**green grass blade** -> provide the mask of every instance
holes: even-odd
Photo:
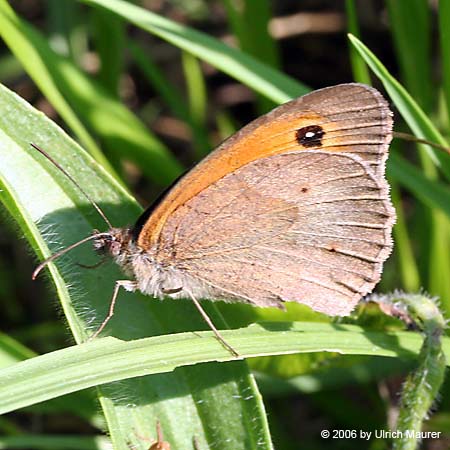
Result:
[[[400,65],[402,79],[406,87],[413,97],[425,111],[429,112],[435,97],[433,90],[433,82],[431,78],[431,70],[432,66],[430,13],[432,13],[427,0],[410,0],[406,1],[388,0],[387,2],[390,22],[396,26],[390,26],[396,50],[397,60]]]
[[[182,366],[211,361],[228,361],[234,358],[216,341],[211,330],[197,333],[182,333],[128,341],[108,337],[57,351],[21,362],[0,371],[0,414],[48,399],[86,388],[129,378],[168,372]],[[367,330],[357,326],[302,322],[271,323],[267,322],[236,330],[224,330],[224,337],[246,357],[275,354],[327,351],[350,355],[364,355],[415,358],[423,342],[420,333],[375,331]],[[447,361],[450,354],[450,337],[443,340]],[[207,368],[209,365],[201,365],[196,368]],[[103,369],[98,371],[95,362]]]
[[[433,260],[433,264],[430,268],[429,279],[429,285],[428,290],[431,295],[436,295],[440,298],[441,306],[447,317],[450,313],[450,285],[449,281],[450,267],[450,218],[441,211],[435,211],[432,218],[435,231],[434,238],[431,243],[431,253]]]
[[[181,25],[157,15],[149,11],[121,0],[79,0],[89,5],[97,6],[107,9],[119,15],[128,21],[205,61],[262,94],[276,102],[281,103],[305,93],[309,90],[302,84],[274,69],[239,51],[230,47],[207,35],[191,28]]]
[[[216,116],[216,121],[217,127],[221,140],[225,140],[227,138],[237,131],[237,125],[229,113],[225,111],[219,111]]]
[[[412,249],[411,241],[405,221],[402,201],[397,189],[397,183],[394,179],[390,181],[391,189],[391,197],[395,206],[397,218],[393,231],[395,242],[394,252],[398,259],[398,264],[400,268],[402,286],[409,292],[413,292],[420,288],[420,277],[419,272]],[[371,85],[370,75],[366,64],[353,45],[350,44],[350,59],[352,63],[352,68],[355,80],[359,82]],[[346,8],[348,23],[348,30],[355,36],[359,36],[359,29],[355,4],[354,0],[346,0]],[[395,162],[391,158],[388,164],[395,167]],[[393,153],[393,146],[391,145],[390,155]]]
[[[11,450],[16,449],[43,450],[111,450],[111,443],[107,438],[102,436],[94,437],[70,436],[66,435],[54,436],[48,436],[40,434],[28,434],[24,435],[5,437],[0,437],[0,449],[6,449]]]
[[[355,81],[366,84],[371,85],[371,81],[369,71],[366,64],[362,58],[358,53],[354,47],[350,45],[349,52],[350,50],[350,60],[352,67],[353,77]],[[357,37],[360,36],[358,20],[356,6],[354,0],[346,0],[346,12],[348,27],[348,32]]]
[[[396,24],[391,28],[397,55],[397,59],[400,65],[402,80],[414,99],[426,113],[430,114],[437,98],[434,91],[434,82],[431,76],[432,61],[434,57],[431,50],[431,10],[426,0],[412,0],[407,2],[390,0],[387,3],[391,22]],[[445,217],[438,211],[430,209],[429,211],[424,210],[423,214],[429,216],[426,220],[430,223],[427,241],[421,242],[421,253],[427,255],[429,272],[428,280],[424,279],[424,286],[431,293],[441,297],[443,306],[448,311],[450,306],[449,285],[446,280],[450,263],[450,256],[441,250],[446,247],[449,235]],[[423,170],[429,179],[437,180],[438,176],[436,168],[424,148],[420,146],[419,154]],[[449,159],[447,155],[440,155],[444,173],[449,174]]]
[[[44,147],[64,168],[69,171],[100,206],[115,226],[134,222],[141,210],[132,198],[78,146],[60,129],[43,115],[6,88],[0,87],[0,194],[1,200],[39,256],[45,256],[90,234],[93,228],[104,229],[105,225],[76,188],[42,156],[30,148],[29,141]],[[128,443],[137,443],[136,431],[144,435],[155,428],[156,421],[160,420],[166,436],[175,448],[190,448],[194,432],[202,447],[207,448],[215,440],[218,449],[252,449],[260,442],[259,449],[270,449],[271,445],[264,410],[260,396],[244,362],[238,361],[229,364],[213,364],[182,368],[173,373],[124,381],[99,388],[100,399],[115,448],[128,450]],[[106,265],[94,270],[81,269],[75,263],[93,264],[96,260],[92,250],[87,246],[75,250],[49,267],[52,278],[68,323],[77,342],[81,342],[96,329],[105,316],[110,302],[114,281],[123,277],[114,265]],[[190,302],[156,302],[148,297],[122,294],[113,320],[108,325],[108,333],[125,342],[136,338],[189,329],[197,330],[205,327],[203,320]],[[90,360],[98,374],[107,369],[98,361]],[[31,393],[33,379],[29,373],[25,375]],[[220,318],[213,317],[218,326],[222,327]],[[47,376],[51,376],[53,369],[47,366]],[[214,341],[214,348],[220,353],[220,348]],[[210,433],[211,428],[215,430],[214,437]],[[129,359],[129,368],[134,363]]]
[[[398,263],[400,267],[401,279],[403,289],[407,292],[417,292],[421,288],[421,284],[419,270],[416,262],[414,253],[405,218],[405,215],[397,182],[391,183],[391,197],[396,209],[396,222],[393,231],[395,242],[394,252],[398,255]],[[391,163],[390,166],[394,168],[390,170],[399,169],[399,166]]]
[[[102,420],[98,415],[98,406],[94,399],[94,395],[88,391],[81,391],[74,394],[64,397],[54,399],[48,402],[36,405],[31,409],[35,412],[49,414],[57,414],[70,412],[74,415],[89,421],[93,426]],[[9,336],[0,332],[0,369],[10,366],[18,362],[32,358],[37,356],[37,354]],[[0,439],[0,449],[2,448]]]
[[[390,154],[390,163],[388,166],[388,174],[406,188],[425,204],[432,208],[436,208],[442,210],[450,219],[450,188],[447,186],[436,181],[430,180],[424,176],[422,172],[416,167],[405,159],[396,153]]]
[[[190,115],[189,110],[183,99],[183,93],[174,84],[170,83],[165,75],[154,62],[150,53],[143,50],[142,47],[130,40],[128,43],[129,50],[136,63],[148,81],[155,89],[171,110],[173,114],[183,121],[190,127],[194,144],[193,143],[197,155],[202,155],[213,149],[209,141],[208,131],[204,123],[199,123]]]
[[[189,122],[189,111],[183,98],[183,94],[179,88],[167,80],[167,76],[159,69],[156,63],[153,59],[151,52],[147,52],[138,44],[129,39],[127,46],[133,59],[145,78],[154,88],[171,110],[173,114],[185,122]]]
[[[100,60],[100,69],[98,75],[99,83],[113,96],[118,96],[119,84],[120,78],[122,71],[126,38],[125,31],[125,24],[121,19],[107,11],[95,10],[92,13],[92,28],[95,45],[96,50]]]
[[[186,52],[182,52],[182,64],[186,82],[189,102],[189,120],[194,137],[195,149],[195,154],[198,160],[211,150],[207,137],[206,124],[208,107],[207,90],[203,73],[202,72],[200,63],[197,58]]]
[[[389,95],[410,128],[417,137],[426,139],[448,147],[448,144],[440,133],[416,102],[392,75],[387,70],[381,62],[362,42],[350,34],[349,39],[375,74],[382,82]],[[444,152],[427,147],[429,154],[434,162],[450,181],[450,156]]]
[[[67,56],[79,67],[82,63],[83,56],[88,49],[87,34],[86,28],[83,24],[83,15],[82,8],[74,2],[60,1],[50,1],[45,3],[47,20],[47,27],[49,31],[52,48],[60,54]]]
[[[27,348],[20,343],[4,333],[0,333],[0,368],[3,368],[13,364],[19,361],[30,358],[37,355],[33,351]]]
[[[207,112],[207,97],[205,81],[201,69],[199,62],[197,59],[187,52],[183,52],[182,57],[182,63],[187,87],[189,103],[190,114],[197,123],[202,124],[206,120]]]
[[[100,163],[106,167],[111,167],[92,137],[88,132],[60,91],[46,62],[49,55],[41,53],[33,44],[40,39],[37,35],[16,17],[6,0],[0,0],[0,34],[17,58],[21,62],[25,69],[35,81],[64,119],[73,130],[83,144]]]
[[[441,305],[446,312],[450,312],[450,286],[448,282],[448,274],[450,270],[450,259],[448,251],[449,246],[450,214],[450,191],[449,187],[425,176],[422,171],[393,151],[388,166],[388,175],[407,189],[418,199],[430,208],[431,215],[427,215],[428,225],[425,231],[425,239],[417,239],[417,243],[421,245],[422,259],[428,258],[429,262],[426,267],[426,271],[421,284],[430,294],[438,296],[441,300]],[[410,260],[403,260],[403,274],[407,269],[409,276],[416,278],[412,264],[416,265]],[[401,229],[394,229],[397,238]],[[409,249],[401,248],[399,252],[403,253]],[[425,216],[421,214],[422,222]],[[414,282],[411,287],[414,287]]]
[[[108,148],[136,162],[146,175],[163,186],[173,180],[182,170],[180,165],[161,142],[147,130],[146,126],[130,111],[100,85],[85,75],[70,61],[54,52],[42,35],[15,15],[4,1],[0,0],[0,33],[27,71],[64,119],[75,132],[83,144],[87,146],[92,138],[84,136],[78,128],[79,116],[94,130]],[[99,162],[105,167],[111,167],[102,154],[88,147]]]
[[[276,69],[280,69],[281,65],[281,60],[276,41],[272,37],[269,32],[269,24],[271,16],[272,5],[266,0],[245,0],[238,3],[231,0],[222,0],[222,3],[227,13],[229,23],[232,31],[238,42],[239,48],[244,52],[252,56],[258,60]],[[275,106],[273,101],[271,101],[264,96],[258,95],[257,100],[258,110],[261,114],[267,112]]]
[[[278,48],[274,40],[269,33],[269,22],[272,15],[271,12],[272,6],[268,0],[245,0],[239,4],[230,0],[222,0],[232,31],[239,43],[239,47],[245,52],[275,68],[281,68],[281,60]]]
[[[415,362],[412,358],[406,360],[397,358],[362,356],[340,356],[336,358],[318,366],[304,374],[291,376],[273,375],[269,371],[259,372],[256,366],[255,373],[258,384],[265,398],[285,396],[295,393],[311,393],[326,390],[335,390],[353,386],[357,384],[367,384],[374,381],[380,381],[390,376],[398,376],[415,367]]]
[[[447,115],[450,116],[450,2],[446,1],[440,1],[439,4],[439,14],[438,12],[439,24],[440,40],[442,64],[442,79],[444,94],[446,105]]]
[[[16,79],[20,77],[24,72],[19,61],[15,57],[14,55],[10,54],[3,54],[0,58],[0,82],[4,83],[11,80],[11,81]]]

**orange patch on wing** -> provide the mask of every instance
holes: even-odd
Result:
[[[259,120],[251,123],[225,142],[184,176],[180,180],[151,214],[141,231],[137,243],[142,248],[147,248],[157,242],[161,231],[168,217],[178,208],[209,186],[228,174],[249,163],[258,159],[282,153],[302,150],[310,150],[314,148],[304,146],[298,143],[296,137],[297,130],[310,125],[319,125],[323,128],[326,137],[327,130],[334,130],[336,124],[319,115],[312,112],[303,112],[299,117],[299,110],[263,121]],[[328,139],[326,151],[338,152],[343,151],[349,151],[347,147],[331,147],[332,143]],[[335,143],[339,145],[340,139],[335,138]],[[320,145],[316,149],[321,149]]]

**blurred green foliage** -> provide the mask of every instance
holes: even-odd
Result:
[[[352,80],[382,86],[396,109],[395,128],[445,145],[450,129],[450,8],[448,0],[430,4],[424,0],[309,2],[246,0],[189,1],[53,0],[0,0],[0,35],[4,42],[0,55],[0,81],[61,125],[105,170],[100,172],[92,159],[54,127],[32,116],[11,136],[21,156],[9,155],[8,164],[23,164],[22,176],[34,177],[50,188],[59,186],[57,198],[42,198],[42,202],[60,202],[75,213],[58,217],[65,230],[51,226],[44,238],[33,224],[33,196],[21,205],[14,196],[15,190],[2,179],[2,200],[6,210],[0,241],[0,303],[1,307],[0,368],[67,345],[65,329],[54,310],[54,290],[29,282],[32,266],[11,216],[40,256],[54,246],[51,241],[69,244],[101,224],[73,188],[43,162],[27,155],[27,140],[42,139],[67,164],[119,225],[138,216],[140,209],[126,191],[134,192],[147,205],[159,191],[230,133],[275,104],[323,86]],[[155,422],[160,419],[166,437],[175,449],[194,448],[193,438],[200,440],[199,449],[271,449],[264,409],[245,363],[234,362],[202,366],[120,383],[98,391],[106,420],[100,412],[93,391],[82,391],[0,417],[0,448],[79,449],[108,448],[101,433],[106,427],[117,448],[148,448],[155,435]],[[261,357],[248,361],[258,378],[268,414],[273,443],[277,449],[359,449],[361,441],[321,440],[320,429],[379,429],[388,427],[403,375],[415,364],[412,359],[341,355],[324,351],[316,353]],[[450,315],[450,157],[440,150],[395,140],[392,146],[388,174],[398,218],[394,231],[395,248],[377,290],[388,292],[398,288],[414,293],[422,289],[439,298],[446,317]],[[112,325],[120,337],[128,338],[198,329],[204,326],[189,305],[128,298]],[[52,273],[69,326],[77,341],[81,341],[92,311],[83,304],[71,304],[71,293],[80,287],[99,291],[93,307],[104,313],[116,271],[110,265],[99,272],[70,276]],[[288,312],[258,310],[242,305],[221,305],[207,309],[217,321],[237,328],[259,320],[327,322],[331,321],[298,305],[289,305]],[[366,305],[350,321],[373,330],[400,331],[403,325]],[[437,413],[426,426],[450,434],[450,383],[443,387]],[[363,444],[374,450],[391,448],[388,439]],[[333,332],[323,349],[333,348]],[[80,253],[80,261],[90,257],[89,250]],[[348,30],[360,39],[346,40]],[[226,46],[230,41],[241,50]],[[14,118],[16,124],[27,117]]]

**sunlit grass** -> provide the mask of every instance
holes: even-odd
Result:
[[[49,2],[47,13],[51,25],[52,35],[19,18],[5,0],[0,0],[0,33],[9,50],[0,59],[0,78],[7,81],[25,72],[58,114],[60,122],[93,158],[86,155],[66,134],[3,88],[0,101],[2,113],[0,146],[3,156],[0,169],[1,201],[39,258],[90,233],[92,229],[105,227],[82,197],[49,163],[31,152],[28,142],[35,142],[52,152],[104,209],[115,226],[133,222],[142,209],[127,191],[127,180],[136,176],[153,191],[160,190],[184,170],[181,160],[187,164],[202,157],[218,139],[239,126],[229,111],[214,111],[209,104],[212,89],[205,74],[204,62],[256,92],[256,110],[260,111],[309,91],[306,85],[282,72],[283,61],[296,55],[282,55],[279,45],[268,32],[270,2],[243,0],[240,10],[233,1],[222,1],[230,29],[242,51],[228,47],[214,37],[119,0],[81,0],[77,2]],[[107,428],[115,447],[128,449],[130,443],[149,448],[138,436],[152,436],[158,419],[173,448],[191,449],[194,435],[202,449],[271,449],[268,423],[259,392],[245,362],[226,363],[209,363],[107,385],[97,389]],[[397,112],[395,128],[445,145],[450,131],[446,113],[442,115],[442,103],[450,107],[449,2],[439,2],[439,29],[442,47],[437,55],[432,52],[433,18],[427,2],[386,1],[399,76],[384,66],[383,55],[373,55],[364,44],[364,28],[359,24],[354,2],[346,1],[350,32],[362,34],[348,42],[355,81],[369,82],[369,77],[385,90]],[[447,315],[450,310],[450,188],[450,156],[436,149],[395,141],[387,170],[398,215],[394,253],[388,262],[380,290],[424,290],[440,298]],[[348,350],[356,356],[339,357],[333,350],[340,334],[327,324],[329,319],[292,304],[286,312],[253,309],[243,305],[207,305],[217,325],[235,328],[266,319],[283,323],[302,320],[312,331],[310,338],[287,333],[285,344],[294,347],[297,338],[305,345],[314,343],[314,330],[327,329],[323,343],[300,355],[271,356],[252,360],[250,366],[271,377],[272,395],[296,397],[306,384],[277,382],[278,377],[308,377],[312,402],[334,424],[361,427],[362,408],[342,410],[342,393],[332,390],[329,380],[339,373],[339,386],[356,385],[372,397],[381,417],[388,408],[366,383],[374,378],[356,375],[371,370],[372,362],[349,335]],[[77,342],[85,340],[105,314],[118,270],[110,265],[94,271],[82,271],[74,262],[95,262],[88,247],[51,269],[51,276],[72,334]],[[144,297],[124,294],[108,332],[124,341],[167,333],[164,349],[170,348],[171,333],[204,329],[204,325],[189,302],[156,302]],[[132,66],[142,82],[158,95],[155,116],[163,108],[186,129],[194,151],[175,155],[168,144],[150,130],[144,120],[144,101],[132,110],[121,99],[121,84]],[[97,428],[104,427],[92,396],[81,392],[49,402],[50,415],[68,411]],[[183,84],[177,84],[160,66],[142,36],[156,36],[179,50],[175,58]],[[34,355],[18,342],[24,331],[8,326],[12,333],[0,337],[0,365],[6,368]],[[401,324],[369,309],[355,321],[380,333],[401,329]],[[107,381],[130,378],[109,376],[106,370],[127,369],[126,351],[115,367],[101,363],[101,351],[91,353],[90,369]],[[269,416],[279,448],[299,448],[285,431],[275,405]],[[214,359],[199,345],[197,356],[187,342],[182,365]],[[100,68],[96,77],[83,71],[83,61],[88,51],[95,51]],[[409,368],[411,361],[399,361],[374,377],[383,378]],[[76,388],[52,394],[49,384],[42,383],[34,398],[51,399]],[[0,429],[6,435],[23,434],[6,415]],[[153,356],[166,372],[177,364],[161,355]],[[434,79],[433,61],[442,59],[442,81]],[[442,414],[449,413],[448,387],[442,394]],[[86,448],[100,448],[105,442],[85,441]],[[318,438],[314,443],[317,450],[332,445]],[[228,331],[230,337],[242,338],[241,331]],[[37,412],[47,411],[45,404],[35,406]],[[141,34],[127,32],[131,23]],[[36,439],[36,448],[46,447]]]

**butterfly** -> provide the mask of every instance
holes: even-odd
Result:
[[[389,187],[384,175],[389,145],[392,138],[392,114],[386,101],[378,91],[368,86],[352,83],[317,90],[278,107],[247,125],[228,139],[182,177],[141,215],[133,227],[114,228],[97,205],[92,202],[108,225],[108,232],[98,232],[54,255],[39,265],[33,277],[51,261],[75,246],[92,239],[97,252],[110,255],[132,279],[116,281],[109,315],[94,336],[101,332],[112,315],[119,290],[139,291],[157,298],[171,297],[191,299],[221,343],[234,354],[238,354],[223,338],[201,306],[200,299],[247,303],[254,306],[284,308],[284,302],[298,302],[331,316],[349,314],[363,296],[372,291],[380,278],[383,264],[392,250],[392,228],[395,221],[395,212],[389,197]],[[53,161],[72,181],[77,182]]]

